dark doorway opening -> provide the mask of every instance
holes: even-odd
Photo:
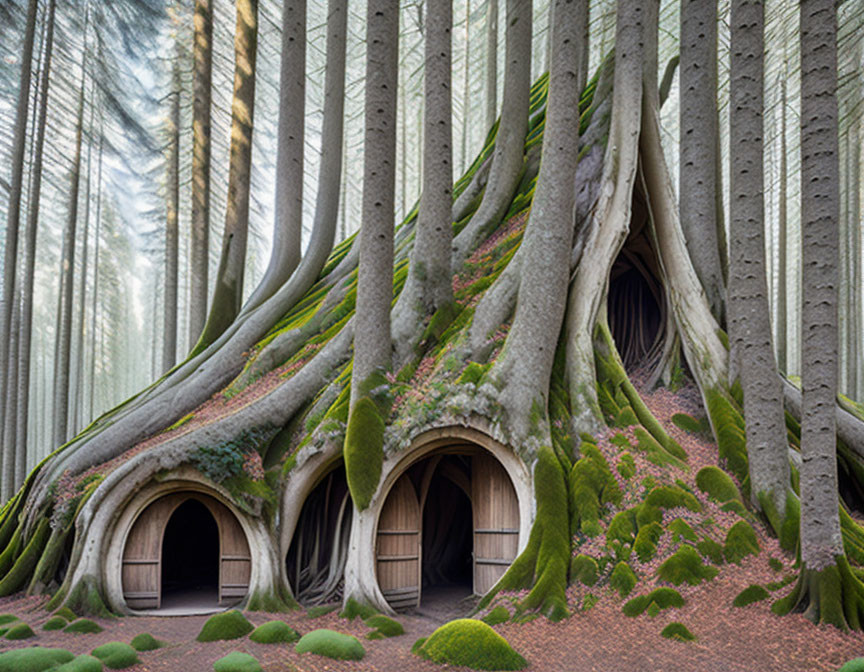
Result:
[[[162,560],[162,608],[170,607],[176,604],[218,604],[220,549],[218,524],[207,507],[197,499],[191,498],[180,504],[171,516],[164,531],[161,556]]]
[[[658,295],[656,285],[652,286],[645,274],[639,267],[638,260],[635,264],[623,253],[614,264],[610,278],[608,298],[608,319],[613,338],[625,367],[628,371],[643,366],[650,366],[654,358],[660,355],[665,315],[661,307],[662,297]]]
[[[346,564],[353,509],[346,478],[344,466],[339,466],[324,477],[307,498],[302,508],[286,560],[287,577],[294,591],[295,598],[306,607],[341,601],[344,587],[344,568]]]

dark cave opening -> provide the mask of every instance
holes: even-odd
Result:
[[[312,606],[341,599],[344,586],[344,570],[351,527],[353,509],[346,478],[344,466],[340,466],[325,475],[308,496],[302,508],[286,560],[286,571],[296,599],[304,606]]]
[[[622,254],[613,266],[608,293],[608,320],[612,336],[625,367],[628,371],[644,366],[649,367],[660,354],[659,350],[662,346],[662,338],[665,325],[665,310],[661,307],[662,297],[659,302],[656,289],[650,284],[643,272]]]
[[[173,513],[164,530],[162,546],[162,599],[173,594],[192,592],[212,596],[214,601],[218,599],[220,548],[219,529],[216,521],[206,505],[194,498],[190,498],[181,504]]]
[[[457,589],[469,596],[473,591],[473,528],[472,509],[470,497],[441,467],[454,465],[458,461],[449,455],[433,476],[423,510],[422,567],[423,594],[429,596],[429,591],[442,588]],[[470,477],[466,477],[463,483],[470,483]],[[461,465],[466,464],[460,460]]]

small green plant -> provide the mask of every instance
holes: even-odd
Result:
[[[91,655],[83,654],[76,657],[72,660],[63,664],[58,667],[51,667],[48,672],[103,672],[103,663],[97,658]]]
[[[110,642],[96,648],[91,652],[93,656],[99,659],[108,669],[124,669],[140,662],[137,656],[137,652],[128,644],[121,642]]]
[[[684,598],[674,589],[666,587],[661,587],[654,590],[650,593],[638,596],[628,601],[624,606],[622,610],[625,615],[629,617],[636,617],[647,611],[652,604],[656,604],[656,609],[660,610],[670,608],[681,608],[684,604]]]
[[[703,564],[701,555],[691,546],[684,544],[674,554],[661,564],[657,571],[661,579],[677,586],[685,582],[690,585],[697,585],[703,581],[712,579],[718,574],[718,568]]]
[[[20,623],[13,626],[6,632],[5,637],[8,640],[20,640],[32,638],[35,634],[30,626],[25,623]]]
[[[742,498],[740,492],[731,477],[718,467],[712,465],[704,467],[697,473],[696,480],[697,487],[711,498],[720,503],[725,503],[731,501],[736,501],[741,502]]]
[[[665,638],[686,642],[693,641],[697,639],[695,635],[693,635],[685,625],[679,622],[671,622],[662,630],[661,635]]]
[[[248,634],[255,628],[238,610],[232,610],[214,615],[207,620],[196,639],[200,642],[206,642],[236,639]]]
[[[376,614],[364,620],[364,624],[375,629],[365,637],[371,640],[380,639],[398,636],[404,634],[404,629],[401,623],[395,620],[381,614]]]
[[[42,672],[73,660],[75,655],[64,649],[54,648],[30,647],[11,650],[0,654],[0,672]]]
[[[77,619],[77,615],[73,611],[67,607],[62,607],[54,612],[54,616],[58,616],[64,618],[67,622],[71,622]]]
[[[769,593],[764,587],[754,584],[749,586],[736,596],[733,602],[733,607],[744,607],[763,600],[769,597]]]
[[[344,609],[340,613],[338,617],[349,620],[353,620],[358,617],[362,620],[368,619],[378,613],[375,609],[365,604],[362,604],[353,598],[349,598],[345,605]]]
[[[492,626],[507,622],[511,617],[509,610],[502,605],[498,605],[487,614],[481,620],[488,625]]]
[[[64,628],[64,632],[67,632],[79,634],[89,634],[102,632],[103,628],[93,621],[85,618],[80,618],[71,623]]]
[[[465,667],[480,670],[520,670],[527,666],[525,659],[512,648],[509,643],[489,626],[481,621],[470,619],[456,619],[436,629],[415,652],[420,656],[437,663]]]
[[[326,629],[318,629],[304,635],[295,646],[295,652],[300,653],[310,653],[338,660],[361,660],[365,655],[365,650],[360,642],[356,637]]]
[[[864,672],[864,658],[856,658],[845,663],[837,672]]]
[[[12,614],[0,614],[0,625],[5,625],[17,621],[18,617]]]
[[[737,564],[744,558],[750,555],[758,555],[760,549],[756,535],[750,524],[743,520],[735,523],[729,530],[727,534],[724,546],[724,554],[728,562]]]
[[[57,616],[52,616],[44,625],[43,623],[42,629],[48,631],[61,630],[67,625],[67,621],[61,617]]]
[[[296,642],[300,637],[299,633],[283,621],[278,620],[265,623],[257,627],[248,637],[254,642],[264,644],[291,643]]]
[[[571,583],[579,582],[587,586],[592,586],[596,584],[598,579],[599,568],[596,560],[586,555],[580,554],[572,558],[570,570]]]
[[[697,535],[690,525],[681,518],[677,518],[669,524],[667,529],[672,533],[673,542],[684,541],[696,542],[699,540]]]
[[[663,528],[658,522],[652,522],[646,525],[641,526],[635,540],[633,548],[641,562],[648,562],[653,558],[656,552],[656,545],[663,533]]]
[[[143,652],[155,650],[164,646],[164,643],[156,639],[148,633],[142,633],[133,637],[130,643],[131,645],[136,651]]]
[[[723,551],[723,545],[713,539],[707,537],[696,544],[696,548],[702,556],[707,558],[712,561],[712,563],[719,565],[725,563],[725,557]]]
[[[214,662],[213,666],[214,672],[262,672],[262,667],[256,658],[249,654],[235,651],[230,653]]]
[[[620,597],[626,597],[631,593],[637,582],[637,577],[626,561],[620,561],[615,567],[610,577],[610,584],[618,593]]]

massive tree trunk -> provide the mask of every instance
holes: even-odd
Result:
[[[239,0],[236,4],[235,63],[227,205],[222,250],[213,297],[204,330],[193,352],[198,352],[216,341],[234,321],[241,309],[248,233],[256,69],[258,18],[258,0]]]
[[[744,411],[750,482],[751,502],[758,508],[763,497],[771,500],[778,516],[777,533],[785,513],[786,493],[790,483],[781,386],[774,357],[765,264],[763,166],[763,35],[764,17],[762,1],[734,0],[731,9],[731,79],[730,112],[731,143],[735,150],[731,157],[730,212],[731,261],[729,294],[730,308],[730,342],[740,358],[739,373],[744,395]]]
[[[213,17],[211,0],[195,0],[194,25],[193,123],[192,174],[191,196],[192,208],[189,259],[190,279],[188,340],[190,347],[197,342],[203,330],[207,314],[209,252],[210,198],[211,116],[212,56]]]
[[[694,267],[708,298],[714,317],[722,324],[724,319],[725,289],[717,235],[718,162],[716,153],[719,149],[717,115],[717,4],[700,0],[681,0],[680,122],[679,127],[680,157],[679,186],[681,223]]]
[[[279,118],[276,153],[275,218],[273,244],[270,260],[264,276],[248,301],[248,307],[255,307],[268,298],[287,281],[299,263],[301,255],[303,206],[306,51],[306,0],[294,0],[284,4],[283,11]]]
[[[170,370],[176,364],[178,328],[178,287],[179,253],[180,163],[180,109],[181,83],[178,57],[174,63],[172,79],[171,108],[168,125],[169,136],[166,177],[167,195],[166,203],[165,248],[162,341],[162,372]]]

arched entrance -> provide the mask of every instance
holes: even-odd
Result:
[[[248,593],[251,565],[249,545],[240,523],[229,509],[212,497],[196,492],[176,492],[160,498],[148,505],[136,519],[126,539],[123,551],[121,573],[123,596],[129,609],[144,610],[173,608],[199,611],[214,610],[232,605]]]
[[[419,606],[425,591],[446,590],[450,599],[486,593],[504,573],[517,555],[520,523],[519,507],[514,486],[500,462],[486,450],[474,444],[457,444],[442,448],[414,462],[396,479],[385,500],[379,516],[376,534],[375,555],[377,580],[383,596],[393,609],[406,609]]]

